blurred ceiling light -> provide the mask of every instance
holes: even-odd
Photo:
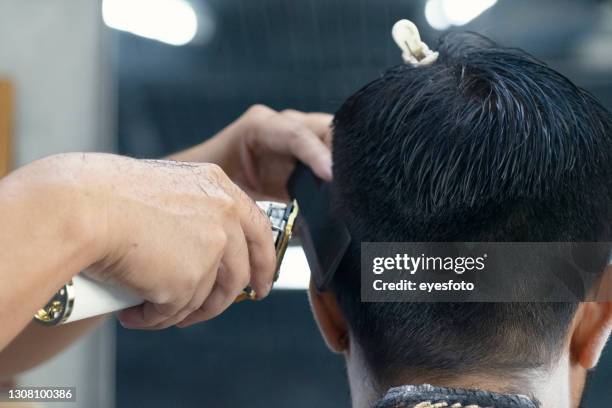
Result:
[[[425,15],[428,22],[432,27],[438,30],[443,30],[453,26],[460,26],[465,25],[477,17],[482,13],[497,3],[497,0],[427,0],[425,7]]]
[[[109,27],[177,46],[187,44],[195,37],[198,27],[197,16],[192,6],[186,0],[102,0],[102,14],[104,22]]]

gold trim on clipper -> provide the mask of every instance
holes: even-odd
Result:
[[[60,324],[69,318],[72,312],[74,305],[75,296],[73,284],[71,280],[59,290],[47,304],[34,315],[35,320],[44,325],[53,326]]]

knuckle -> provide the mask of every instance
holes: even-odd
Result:
[[[285,109],[281,112],[283,115],[290,116],[295,116],[300,113],[300,112],[294,109],[293,109],[287,108],[289,109]]]
[[[205,164],[201,164],[198,168],[198,183],[202,186],[206,186],[207,194],[211,194],[210,193],[220,189],[222,190],[229,180],[223,169],[219,165],[212,163],[207,163]]]
[[[231,217],[235,215],[237,211],[238,204],[234,198],[227,194],[221,194],[218,200],[218,208],[223,216],[227,217]]]
[[[299,148],[303,148],[304,141],[308,136],[302,127],[296,124],[294,124],[290,129],[288,133],[289,141],[291,147],[295,149]]]
[[[226,247],[228,243],[229,237],[226,231],[220,226],[216,227],[218,228],[213,228],[203,233],[206,247],[209,248],[214,252],[218,252],[222,251]],[[201,261],[206,263],[206,258]]]
[[[214,163],[207,163],[202,165],[206,170],[207,173],[211,175],[217,179],[222,179],[226,175],[225,174],[222,168],[218,165]]]
[[[151,292],[149,296],[147,296],[149,301],[152,303],[157,304],[167,304],[171,302],[173,297],[171,292],[166,288],[161,288]]]
[[[256,116],[264,116],[274,112],[274,110],[263,104],[254,104],[249,108],[247,112],[251,115]]]

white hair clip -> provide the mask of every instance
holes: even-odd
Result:
[[[425,43],[421,41],[419,31],[415,24],[408,20],[404,19],[395,23],[392,29],[392,37],[402,51],[402,57],[405,63],[409,63],[415,66],[427,65],[433,63],[438,57],[438,52],[431,51]]]

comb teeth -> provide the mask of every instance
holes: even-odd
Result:
[[[413,408],[484,408],[486,407],[481,407],[478,405],[472,405],[474,404],[464,406],[460,403],[455,403],[449,406],[447,402],[442,402],[432,403],[432,401],[423,401],[413,406]]]

